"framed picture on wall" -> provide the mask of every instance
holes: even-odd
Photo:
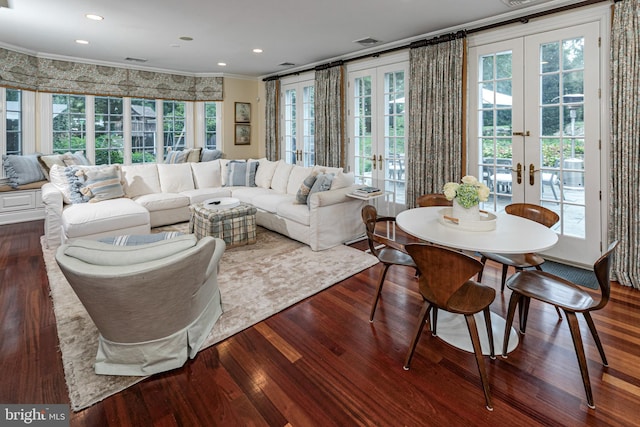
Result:
[[[246,124],[235,124],[235,145],[250,145],[251,141],[251,129],[250,125]]]
[[[250,123],[251,119],[251,104],[242,102],[235,102],[235,123]]]

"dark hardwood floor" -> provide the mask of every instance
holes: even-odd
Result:
[[[71,426],[351,426],[500,425],[519,426],[638,425],[640,400],[640,292],[614,284],[610,305],[593,315],[610,364],[604,368],[583,319],[581,323],[597,410],[588,409],[567,324],[559,320],[553,308],[532,302],[526,335],[507,359],[486,360],[495,411],[487,411],[473,355],[455,349],[424,332],[408,372],[401,369],[421,305],[413,270],[401,267],[391,269],[373,324],[368,322],[368,314],[380,268],[378,264],[202,352],[180,369],[154,376],[83,411],[71,414]],[[55,322],[39,240],[44,224],[40,221],[0,226],[0,403],[69,403],[59,351]],[[492,311],[504,316],[510,292],[499,294],[499,275],[494,265],[490,265],[482,281],[498,289]]]

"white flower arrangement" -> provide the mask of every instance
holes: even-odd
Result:
[[[457,200],[459,205],[467,209],[479,204],[481,202],[487,201],[491,190],[483,183],[478,181],[476,177],[468,175],[462,178],[461,183],[449,182],[444,185],[443,191],[447,200]]]

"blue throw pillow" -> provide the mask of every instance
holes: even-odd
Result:
[[[6,176],[9,180],[9,185],[14,188],[19,187],[17,186],[34,182],[46,180],[46,178],[38,161],[39,154],[31,154],[29,155],[10,155],[2,156],[5,173]]]
[[[309,193],[307,200],[307,204],[310,209],[310,205],[311,195],[318,192],[327,191],[331,188],[331,185],[334,177],[334,173],[322,173],[318,174],[314,183]]]
[[[258,165],[258,161],[249,161],[233,160],[228,162],[227,167],[227,175],[226,186],[245,186],[254,187],[256,186],[255,179],[256,172]]]
[[[204,162],[213,161],[222,158],[223,153],[219,150],[214,150],[208,149],[204,148],[201,153],[200,162]]]
[[[314,184],[317,179],[317,173],[313,173],[306,177],[301,185],[301,186],[296,195],[296,203],[301,204],[306,204],[308,199],[309,194]]]
[[[165,160],[165,164],[169,164],[182,163],[186,162],[186,155],[185,151],[181,150],[172,150],[167,153]]]

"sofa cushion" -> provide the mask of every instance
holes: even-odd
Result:
[[[267,188],[271,188],[271,184],[273,176],[275,172],[278,162],[276,161],[270,161],[265,158],[258,159],[259,165],[256,174],[255,182],[258,187]]]
[[[239,199],[242,202],[253,204],[253,199],[258,196],[273,194],[279,194],[274,191],[275,190],[258,187],[236,187],[232,189],[232,196]]]
[[[291,195],[276,193],[269,194],[260,195],[253,197],[251,202],[255,207],[264,211],[272,213],[276,213],[278,205],[282,203],[294,204],[295,200],[295,196]]]
[[[303,225],[308,226],[310,225],[310,211],[305,204],[289,203],[284,202],[277,205],[276,214],[281,217],[291,220]]]
[[[293,165],[287,163],[282,160],[279,160],[271,182],[271,188],[275,190],[279,193],[287,194],[287,187],[290,174],[293,168]]]
[[[27,155],[3,155],[2,157],[5,174],[9,180],[9,185],[16,188],[17,186],[44,180],[46,177],[38,161],[39,154],[31,154]]]
[[[346,172],[339,172],[334,178],[331,185],[331,189],[337,189],[349,187],[355,183],[355,177],[354,172],[344,173]]]
[[[305,167],[294,165],[289,176],[286,193],[289,194],[296,195],[301,186],[304,181],[312,172],[312,167]]]
[[[121,182],[121,174],[119,165],[106,165],[87,168],[80,168],[77,173],[82,183],[80,190],[83,196],[88,198],[90,203],[92,203],[125,196]]]
[[[76,204],[67,206],[63,211],[61,221],[68,238],[75,238],[83,236],[109,232],[133,227],[148,225],[150,220],[149,211],[139,204],[127,198],[117,198],[96,203]]]
[[[339,167],[329,167],[325,166],[315,165],[312,170],[318,173],[330,173],[334,174],[334,176],[341,172],[343,172],[343,168]]]
[[[123,186],[126,197],[132,198],[146,194],[160,193],[161,191],[157,165],[154,163],[148,164],[126,165],[121,166],[121,171],[124,185]]]
[[[137,203],[142,206],[150,212],[168,210],[189,206],[190,200],[188,196],[176,193],[157,193],[153,194],[150,194],[139,196],[133,199]]]
[[[216,160],[203,163],[192,163],[190,164],[192,171],[195,188],[205,188],[222,187],[221,170],[220,160]]]
[[[179,164],[157,164],[160,185],[162,192],[169,193],[178,193],[183,191],[192,190],[195,188],[190,163],[183,163]]]
[[[226,186],[244,186],[255,187],[255,176],[258,166],[258,162],[254,160],[247,161],[241,160],[232,160],[227,165],[227,174]]]
[[[141,245],[127,246],[114,246],[113,244],[85,239],[80,239],[71,243],[63,249],[65,255],[78,259],[88,264],[106,266],[124,266],[153,261],[177,254],[196,246],[197,240],[193,234],[185,234],[174,238]]]
[[[308,196],[312,187],[315,182],[317,178],[317,173],[312,173],[305,178],[298,191],[296,194],[296,202],[299,204],[306,204]]]
[[[227,197],[231,196],[231,188],[215,187],[210,188],[204,188],[185,191],[180,193],[180,194],[188,197],[190,201],[190,204],[194,204],[203,202],[208,199],[212,198]]]

